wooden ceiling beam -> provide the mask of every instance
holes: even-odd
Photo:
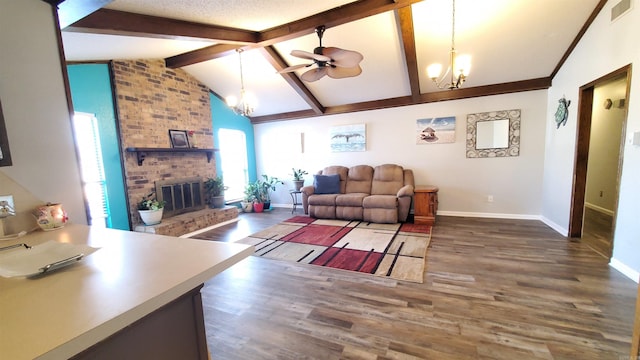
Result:
[[[411,96],[414,102],[420,101],[420,92],[419,71],[417,63],[417,55],[414,32],[412,10],[411,6],[407,6],[396,10],[396,11],[401,32],[401,39],[403,47],[411,92]]]
[[[298,77],[294,72],[289,72],[280,74],[284,79],[298,94],[311,108],[316,115],[321,115],[324,111],[324,107]],[[271,46],[258,49],[269,63],[273,66],[276,71],[280,71],[289,66],[279,53]]]
[[[434,102],[455,100],[483,96],[496,95],[528,91],[548,89],[551,85],[551,77],[533,79],[499,84],[440,91],[422,94],[419,102],[414,101],[412,96],[407,96],[336,106],[326,108],[323,115],[333,115],[354,112],[376,110],[404,106],[421,104]],[[299,119],[320,116],[311,110],[252,117],[250,119],[252,124]]]
[[[260,34],[258,42],[261,46],[265,46],[288,40],[309,34],[314,33],[316,27],[323,25],[327,28],[333,27],[351,22],[382,13],[405,7],[424,0],[362,0],[351,3],[292,22],[263,31]]]
[[[166,67],[171,68],[178,68],[206,61],[231,55],[236,52],[236,49],[244,47],[242,45],[228,44],[219,44],[195,50],[171,57],[165,58]]]
[[[130,13],[116,10],[100,9],[66,28],[65,31],[133,36],[142,36],[155,38],[176,39],[193,38],[212,40],[223,43],[240,44],[256,43],[259,33],[251,31],[185,21],[153,16]]]

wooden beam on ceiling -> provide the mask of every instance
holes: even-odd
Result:
[[[64,31],[110,34],[130,36],[142,36],[156,38],[175,39],[192,38],[213,40],[224,43],[241,44],[255,43],[258,38],[258,33],[252,31],[185,21],[153,16],[137,14],[107,9],[101,9],[76,22]]]
[[[219,44],[200,49],[194,50],[187,53],[165,58],[166,67],[171,68],[177,68],[223,57],[231,55],[238,49],[242,47],[242,45],[226,44]]]
[[[414,101],[412,96],[407,96],[335,106],[326,108],[324,113],[320,116],[340,114],[354,112],[375,110],[434,102],[455,100],[483,96],[495,95],[537,90],[548,89],[551,85],[551,77],[540,78],[506,83],[441,91],[422,94],[419,102]],[[250,119],[252,124],[299,119],[319,116],[311,111],[312,110],[294,112],[253,117]]]
[[[362,0],[351,3],[286,24],[263,31],[260,34],[258,43],[262,46],[270,45],[302,36],[313,33],[316,27],[323,25],[327,28],[333,27],[351,22],[389,11],[405,7],[424,0]]]
[[[396,10],[401,32],[402,38],[401,37],[404,52],[412,98],[414,102],[420,101],[420,92],[419,71],[417,63],[417,56],[414,32],[412,10],[411,6],[407,6]]]
[[[280,74],[284,79],[312,109],[317,116],[324,112],[324,107],[298,77],[294,72]],[[271,46],[258,49],[269,63],[273,66],[276,71],[280,71],[289,66],[279,53]]]
[[[419,2],[423,0],[398,0],[395,2],[391,0],[361,0],[356,2],[345,5],[296,21],[269,29],[259,33],[255,44],[249,44],[243,49],[248,50],[254,48],[264,47],[295,38],[304,35],[314,33],[316,26],[324,25],[328,28],[343,24],[385,12],[405,7],[409,7],[410,4]],[[206,47],[198,50],[198,59],[205,59],[199,61],[205,61],[208,53],[212,60],[216,54],[215,50],[211,47]],[[175,62],[183,64],[182,67],[196,62],[189,62],[193,52],[187,53],[175,56]]]

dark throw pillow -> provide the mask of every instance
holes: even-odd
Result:
[[[335,194],[340,193],[340,176],[337,174],[333,175],[314,175],[314,194]]]

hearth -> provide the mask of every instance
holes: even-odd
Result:
[[[166,202],[163,217],[166,218],[176,215],[198,210],[205,208],[203,185],[203,180],[199,177],[194,177],[190,178],[186,178],[155,181],[156,193],[158,200]]]

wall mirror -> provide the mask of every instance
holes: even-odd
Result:
[[[513,110],[508,110],[470,114],[467,115],[466,158],[472,158],[519,156],[520,135],[520,118],[521,112],[518,108]]]

